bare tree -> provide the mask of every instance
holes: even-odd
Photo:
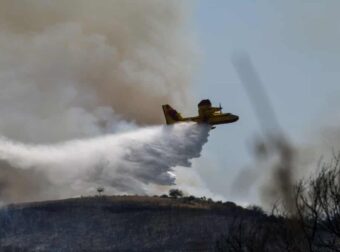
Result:
[[[332,162],[328,164],[324,164],[315,177],[311,178],[307,182],[302,181],[297,185],[295,193],[295,202],[297,213],[297,217],[299,220],[306,240],[309,246],[309,251],[320,251],[320,249],[327,251],[340,251],[340,155],[334,156]]]
[[[267,251],[281,251],[302,252],[306,251],[315,252],[340,252],[340,155],[334,157],[331,163],[323,165],[316,175],[308,179],[302,180],[296,184],[292,192],[294,212],[287,208],[274,206],[272,215],[265,218],[257,217],[253,220],[249,220],[236,218],[232,221],[229,227],[229,233],[227,237],[218,243],[218,251],[246,252]],[[285,202],[285,198],[281,201]]]

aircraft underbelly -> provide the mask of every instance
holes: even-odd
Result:
[[[222,124],[231,123],[235,121],[236,120],[232,120],[234,119],[227,117],[229,116],[216,116],[214,117],[209,119],[209,124],[215,125]]]
[[[198,117],[186,118],[185,117],[183,121],[190,121],[198,123],[204,123],[212,125],[224,124],[234,122],[234,120],[233,119],[228,117],[229,116],[215,116],[207,119]]]

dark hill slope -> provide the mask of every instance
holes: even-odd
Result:
[[[258,218],[259,214],[239,207],[232,203],[215,203],[190,199],[176,199],[153,197],[128,196],[99,197],[79,198],[63,200],[12,205],[0,209],[0,250],[17,251],[33,250],[38,251],[180,251],[209,251],[214,249],[217,240],[227,233],[228,226],[235,216],[243,215],[247,218]]]

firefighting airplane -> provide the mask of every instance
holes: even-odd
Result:
[[[230,113],[222,113],[222,106],[216,107],[212,107],[210,100],[206,99],[198,103],[198,116],[193,117],[189,117],[183,118],[180,113],[179,113],[168,104],[162,105],[166,121],[166,124],[173,124],[181,122],[188,122],[192,121],[193,122],[207,124],[211,125],[214,130],[214,125],[232,123],[238,121],[239,117]]]

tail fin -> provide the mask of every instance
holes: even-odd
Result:
[[[171,105],[165,104],[167,105],[162,105],[162,106],[166,121],[167,124],[174,124],[174,123],[182,121],[183,118],[182,117],[177,111],[170,106]]]

